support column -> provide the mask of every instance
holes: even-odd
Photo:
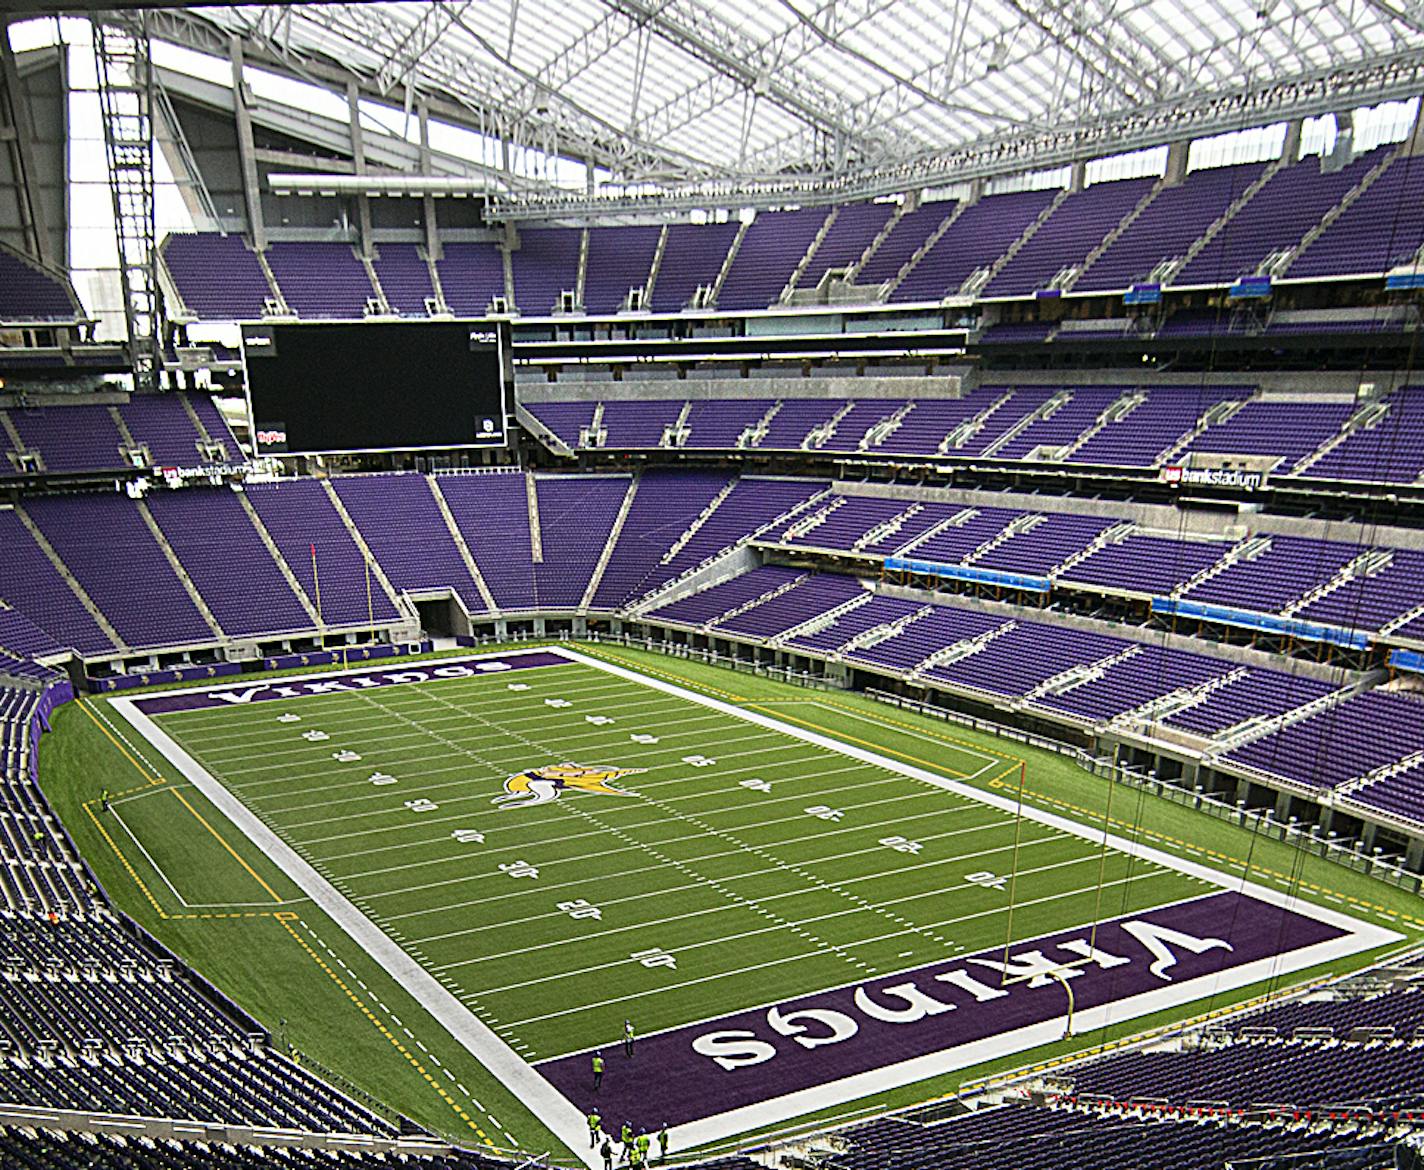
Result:
[[[347,95],[349,126],[354,172],[358,178],[366,173],[363,138],[359,114],[359,94],[355,81],[347,81]],[[372,255],[372,228],[369,197],[361,191],[356,197],[358,216],[359,249],[363,258],[370,259]]]
[[[248,90],[243,80],[243,52],[241,39],[234,37],[230,39],[229,47],[240,170],[249,230],[254,248],[259,252],[267,250],[267,242],[261,204],[251,118],[248,102]]]
[[[1165,185],[1170,186],[1179,185],[1186,177],[1190,142],[1185,141],[1177,141],[1169,145],[1164,178]]]
[[[1424,839],[1412,836],[1407,843],[1404,867],[1411,872],[1418,873],[1424,870]]]
[[[434,197],[427,191],[422,200],[422,217],[425,233],[425,245],[427,254],[433,263],[443,257],[438,231],[436,204]],[[431,154],[429,142],[429,110],[428,103],[422,99],[418,106],[420,148],[419,163],[421,174],[431,175]]]
[[[62,266],[62,260],[53,256],[41,197],[34,190],[38,176],[34,159],[34,121],[28,98],[17,68],[9,37],[9,21],[0,22],[0,83],[6,98],[9,129],[13,135],[11,146],[16,182],[16,195],[29,252],[45,265]]]
[[[1291,794],[1285,791],[1278,791],[1275,805],[1275,818],[1283,823],[1287,823],[1290,815]]]
[[[1403,152],[1407,155],[1414,155],[1424,153],[1424,102],[1421,102],[1414,125],[1402,148]]]
[[[1288,122],[1282,150],[1282,157],[1287,165],[1294,163],[1299,156],[1303,130],[1303,122],[1300,118]]]
[[[1086,162],[1081,160],[1072,164],[1068,189],[1072,193],[1081,192],[1086,186]]]
[[[1334,114],[1337,129],[1335,142],[1333,148],[1322,160],[1322,173],[1328,173],[1338,171],[1347,165],[1353,158],[1353,115],[1351,111],[1345,111]]]

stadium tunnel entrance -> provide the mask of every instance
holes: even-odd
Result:
[[[416,600],[415,604],[421,627],[430,637],[444,637],[469,636],[473,631],[469,615],[452,593],[446,597],[421,600]]]

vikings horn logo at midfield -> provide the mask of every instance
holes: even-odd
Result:
[[[635,795],[612,786],[611,782],[621,777],[646,771],[646,769],[587,766],[569,762],[524,771],[509,777],[505,782],[506,794],[494,798],[493,802],[502,806],[503,810],[520,809],[553,801],[564,791],[568,790],[610,795]]]

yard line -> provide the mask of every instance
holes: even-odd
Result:
[[[328,862],[373,855],[394,850],[405,850],[411,847],[410,843],[403,842],[341,853],[324,855],[324,860]],[[830,789],[817,790],[817,796],[832,795],[837,792],[859,790],[897,781],[905,778],[888,775],[881,778],[843,785]],[[507,822],[503,826],[499,825],[481,830],[487,835],[512,830],[533,828],[544,822],[525,822],[515,823]],[[837,769],[833,772],[819,772],[816,776],[822,776],[847,772],[863,772],[867,766],[853,763],[844,768]],[[541,839],[538,844],[542,845],[559,843],[563,841],[596,834],[584,833],[563,837]],[[667,802],[697,799],[718,794],[713,792],[687,794],[683,796],[666,798]],[[778,803],[789,800],[803,800],[808,797],[804,793],[764,802],[758,804]],[[625,827],[630,829],[660,823],[662,818]],[[784,778],[779,782],[792,783],[796,779],[811,779],[815,777]],[[458,817],[439,818],[440,821],[462,820],[467,818],[462,814]],[[438,823],[433,819],[426,819],[421,824]],[[778,821],[764,821],[763,824],[778,823]],[[369,782],[361,780],[360,785],[364,786]],[[925,794],[916,792],[916,797]],[[411,824],[410,828],[420,827]]]
[[[505,1027],[515,1029],[534,1023],[586,1011],[595,1006],[606,1006],[638,999],[654,994],[660,994],[716,980],[724,980],[746,971],[753,971],[812,956],[802,955],[749,966],[741,965],[734,969],[627,995],[611,997],[602,996],[596,1001],[507,1023]],[[1162,875],[1179,876],[1160,868],[1154,871],[1130,876],[1104,885],[1120,885]],[[1094,886],[1079,890],[1060,892],[1019,905],[1039,904],[1092,891],[1098,887]],[[907,932],[902,931],[857,941],[849,946],[862,946],[892,938]],[[469,999],[476,999],[531,984],[525,983],[504,988],[479,991],[470,995]],[[819,993],[813,992],[792,993],[777,1002],[787,1002]],[[932,926],[941,927],[961,920],[952,919]],[[983,913],[1002,913],[1002,909],[997,908]],[[837,984],[822,990],[832,990],[845,984]],[[977,913],[964,919],[985,916]],[[585,971],[600,969],[592,966]],[[568,974],[554,978],[569,978]],[[604,966],[615,966],[620,964],[608,964]]]
[[[310,845],[324,843],[328,841],[368,836],[374,833],[385,833],[399,830],[390,826],[377,826],[371,828],[333,834],[323,837],[311,838],[304,843]],[[652,787],[675,783],[687,783],[700,778],[692,772],[671,780],[640,784],[638,792]],[[747,768],[720,770],[713,775],[725,778],[737,777],[745,773],[752,773],[762,771],[761,767],[755,765]],[[455,817],[424,818],[422,824],[432,824],[465,819],[467,814],[463,813]],[[879,768],[872,765],[864,765],[872,771],[895,775],[887,769]],[[790,762],[810,764],[819,760],[820,756]],[[312,821],[301,827],[328,823],[323,821]],[[935,786],[918,782],[928,789]],[[658,767],[648,768],[649,772],[658,771]],[[234,791],[242,790],[237,786],[232,786]],[[452,766],[452,770],[459,766]],[[675,766],[669,763],[668,767]],[[286,826],[291,828],[296,826]]]
[[[588,884],[586,879],[514,890],[504,894],[486,896],[381,917],[382,922],[393,922],[435,914],[445,914],[471,906],[515,899]],[[727,881],[737,881],[749,878],[766,876],[779,872],[782,867],[775,865],[747,871],[721,879]],[[1002,826],[1005,822],[982,823],[935,835],[936,840]],[[694,861],[699,862],[741,855],[755,856],[745,849],[730,849],[697,856]],[[957,863],[963,855],[900,867],[899,872]],[[661,864],[620,871],[619,878],[630,877],[667,868]],[[840,884],[850,884],[885,876],[884,872],[859,878],[841,879]],[[671,891],[666,887],[624,899],[633,900],[646,896],[660,896]],[[833,855],[837,859],[860,854],[845,853]],[[790,844],[798,838],[775,844]],[[858,853],[876,851],[869,848]]]
[[[791,844],[809,843],[848,832],[869,832],[896,826],[927,817],[943,817],[960,811],[969,811],[972,806],[937,809],[883,821],[856,824],[775,843],[775,847]],[[462,853],[456,856],[456,860],[466,857],[485,859],[500,853],[519,852],[527,853],[553,844],[579,840],[589,837],[608,837],[608,830],[596,829],[528,843],[521,843],[480,850],[477,854]],[[452,859],[446,856],[341,875],[341,881],[352,881],[393,872],[402,872],[431,865],[449,865]],[[879,800],[845,805],[846,811],[919,798],[924,794],[910,793]],[[652,842],[660,847],[684,842],[704,839],[709,835],[704,831]],[[789,816],[756,822],[755,828],[806,820],[805,812]],[[666,820],[657,819],[619,827],[628,832],[636,829],[666,825]],[[600,857],[623,850],[600,851]],[[324,856],[321,863],[328,864],[334,859]],[[984,824],[1002,823],[1006,828],[1012,822],[1001,821]],[[947,834],[939,834],[922,840],[931,840]],[[739,852],[750,852],[745,847]],[[555,862],[569,859],[557,858]]]
[[[497,870],[489,873],[445,879],[435,882],[404,886],[397,890],[381,891],[360,895],[366,900],[420,892],[452,885],[465,885],[482,879],[504,876]],[[587,877],[575,881],[535,887],[478,900],[487,902],[586,884]],[[996,827],[1007,827],[1010,822],[994,821],[936,834],[923,835],[921,840],[926,842]],[[812,859],[795,864],[808,866],[830,860],[841,860],[884,851],[886,847],[877,844],[867,848],[834,854],[829,857]],[[692,865],[723,857],[744,855],[755,856],[752,848],[742,845],[736,847],[687,859],[685,864]],[[771,869],[752,871],[718,880],[732,881],[754,876],[760,876],[786,869],[788,864],[777,859]],[[618,876],[625,877],[666,868],[665,864],[620,871]],[[580,855],[546,862],[545,867],[576,862],[587,863],[588,857]],[[634,847],[621,847],[602,851],[597,856],[601,859],[632,851]],[[763,847],[768,849],[806,841],[803,836]],[[861,831],[878,829],[895,822],[883,822],[873,826],[853,826],[849,828]],[[414,915],[409,913],[391,916],[388,921]],[[859,881],[865,879],[846,879],[838,884],[847,884],[851,880]],[[900,872],[918,867],[902,866]],[[822,883],[828,888],[833,888],[833,883]],[[433,910],[414,913],[439,912]]]
[[[883,900],[864,906],[854,906],[795,921],[801,926],[853,914],[878,910],[927,897],[941,896],[960,890],[979,889],[973,883],[962,882],[954,885]],[[612,935],[632,931],[642,931],[676,922],[738,908],[734,903],[621,926],[602,928],[596,938],[599,942]],[[583,935],[476,957],[444,965],[435,969],[442,972],[460,966],[472,966],[516,955],[532,953],[572,944],[590,942],[590,936]],[[1018,871],[1019,877],[1098,860],[1095,854],[1085,854],[1078,857]],[[413,940],[419,945],[494,929],[506,924],[491,924]],[[758,905],[790,897],[800,897],[822,891],[802,889],[768,895],[755,899]],[[1011,851],[1013,845],[963,854],[953,860],[959,861]],[[1065,835],[1050,836],[1026,844],[1040,844],[1063,839]],[[556,912],[542,917],[563,917],[562,912]],[[728,941],[741,936],[726,936],[720,941]],[[600,903],[601,909],[613,903]]]
[[[766,805],[811,799],[821,799],[836,792],[859,791],[894,781],[894,776],[840,786],[831,790],[818,789],[812,794],[802,793],[766,801],[757,801],[758,805]],[[501,825],[481,829],[487,835],[495,833],[536,828],[549,822],[545,821],[525,821],[516,823],[507,818]],[[409,842],[378,847],[374,849],[353,851],[347,854],[327,855],[325,860],[336,860],[343,857],[361,856],[393,849],[404,849],[409,847]],[[722,790],[689,793],[682,796],[665,798],[660,802],[669,804],[692,800],[702,800],[724,794]],[[348,804],[366,800],[389,799],[394,793],[387,787],[365,796],[347,798],[339,803]],[[275,815],[312,807],[329,807],[332,802],[328,800],[307,805],[293,806],[283,809],[268,809],[268,814]],[[748,808],[748,804],[742,803],[708,810],[698,815],[715,816]],[[446,800],[441,808],[466,801],[487,798],[493,800],[489,793],[485,792]],[[467,814],[461,813],[458,817],[425,818],[419,824],[429,824],[468,819]],[[432,793],[438,793],[445,787],[464,787],[456,781],[450,784],[420,789],[420,795],[427,796]],[[934,794],[916,791],[889,799],[897,800],[910,799],[922,799]],[[818,772],[817,777],[844,772],[864,771],[863,766],[854,764],[834,772]],[[521,847],[541,846],[556,843],[568,838],[545,838]],[[661,823],[659,819],[621,827],[630,829]],[[339,786],[366,789],[370,787],[369,781],[363,780],[352,784]],[[864,807],[866,801],[859,804],[846,804],[845,809]],[[641,791],[627,791],[626,796],[637,797],[641,795]],[[778,823],[778,821],[759,821],[758,824]],[[399,829],[419,827],[414,824]],[[951,804],[947,808],[952,809],[959,806]]]
[[[292,830],[329,825],[333,825],[363,818],[374,814],[367,812],[358,812],[304,821],[289,822],[285,828]],[[455,798],[446,802],[451,804],[467,800],[491,800],[500,793],[473,793],[468,797]],[[684,783],[689,777],[681,776],[669,781],[648,783],[640,786],[639,792],[667,783]],[[646,769],[648,774],[680,766],[680,762],[663,765],[653,765]],[[424,794],[419,790],[402,789],[402,793],[417,796]],[[331,802],[321,802],[310,807],[326,807]],[[282,810],[268,810],[270,815],[275,815]],[[505,770],[498,770],[496,774],[509,775]],[[811,759],[796,762],[811,763]],[[453,765],[448,770],[456,770],[457,766]],[[236,790],[241,791],[242,787],[238,785]],[[731,757],[738,754],[731,752]],[[761,770],[753,767],[752,771]]]
[[[629,958],[621,957],[610,962],[583,967],[491,988],[479,988],[474,995],[482,998],[541,984],[580,976],[590,972],[622,966],[629,962]],[[770,933],[780,929],[776,924],[681,946],[676,953],[681,955],[710,946],[717,946]],[[853,947],[862,946],[917,932],[908,928],[848,944]],[[1002,914],[1002,907],[997,907],[948,920],[935,925],[942,926],[970,920],[989,914]],[[473,959],[438,966],[431,969],[440,973],[481,961]],[[1058,892],[1041,899],[1030,900],[1019,904],[1029,905],[1070,895]],[[1093,892],[1097,887],[1093,886],[1071,891],[1076,894]],[[1103,885],[1121,884],[1114,882]]]
[[[453,716],[430,716],[423,720],[421,728],[403,733],[391,733],[384,722],[361,721],[350,728],[343,728],[336,733],[356,738],[378,736],[384,744],[431,737],[427,727],[444,728],[447,724],[452,728],[465,727],[472,714],[460,710]],[[288,755],[305,749],[310,744],[293,745],[291,749],[266,750],[240,755],[230,755],[225,751],[214,752],[212,743],[204,739],[210,754],[231,764],[257,759],[269,759],[273,754]],[[545,725],[550,712],[546,710],[532,713],[529,718],[507,720],[494,726],[507,730],[512,739],[520,727]],[[244,736],[236,746],[268,744],[273,733],[271,727],[263,726]],[[290,729],[298,735],[305,730],[319,730],[331,735],[337,721],[320,719],[309,724],[291,724]],[[726,717],[714,712],[689,716],[687,721],[726,721]],[[660,701],[654,709],[651,705],[646,709],[655,714],[676,709],[679,704]],[[628,719],[627,708],[620,705],[620,719]],[[634,707],[634,718],[646,708]],[[357,692],[369,696],[372,692]],[[680,727],[686,724],[680,719]]]
[[[570,753],[564,746],[557,750],[539,749],[542,759],[531,759],[529,748],[509,749],[509,763],[496,763],[492,760],[483,761],[494,775],[508,775],[526,768],[556,761],[557,757],[567,758]],[[245,792],[277,784],[290,785],[325,777],[330,766],[327,760],[314,758],[311,763],[323,765],[323,771],[288,772],[279,777],[228,784],[231,790]],[[667,749],[660,744],[655,751],[640,746],[629,748],[609,746],[606,754],[616,756],[620,764],[633,764],[645,758],[665,758]],[[427,755],[402,754],[389,767],[400,768],[449,759],[452,749],[466,755],[468,750],[462,746],[454,749],[448,746],[455,741],[443,741],[446,746],[440,752]],[[229,770],[213,765],[210,770],[227,780],[268,771],[267,767]],[[723,743],[759,742],[767,738],[765,731],[719,740]],[[386,745],[383,741],[374,746],[355,745],[372,754],[369,762],[375,763],[375,752],[385,752]],[[459,764],[444,768],[427,769],[413,773],[416,777],[454,770]],[[340,747],[335,741],[326,741],[316,754]],[[734,758],[744,755],[755,755],[761,752],[724,753],[723,758]],[[681,760],[653,766],[650,771],[679,765]],[[488,753],[497,759],[503,754],[501,748]],[[773,744],[761,750],[768,751],[782,750]],[[493,744],[483,744],[484,748],[495,748]],[[823,758],[823,752],[811,758]],[[431,734],[427,739],[441,739]],[[600,729],[600,735],[608,734]],[[605,754],[600,748],[598,754]]]

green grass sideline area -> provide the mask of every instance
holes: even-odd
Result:
[[[646,1033],[765,1002],[769,964],[784,998],[1004,943],[1009,927],[1003,890],[965,876],[1016,874],[1014,940],[1204,893],[1197,879],[1112,852],[911,779],[580,664],[485,677],[169,714],[157,720],[215,777],[525,1058],[536,1061],[615,1041],[626,1014]],[[115,900],[288,1043],[419,1122],[459,1141],[569,1158],[533,1116],[128,725],[104,698],[61,708],[40,755],[43,787]],[[695,662],[621,647],[579,645],[583,653],[998,794],[1017,798],[1022,763],[1024,802],[1101,829],[1110,786],[1056,755],[895,709],[854,694],[815,692]],[[1144,792],[1117,788],[1108,820],[1113,833],[1417,936],[1424,932],[1418,897]],[[1096,1046],[1276,989],[1262,984],[803,1117],[802,1121],[905,1105],[953,1091],[961,1081]],[[637,771],[580,781],[593,787],[541,801],[539,783],[506,786],[507,778],[563,760]],[[1289,977],[1299,982],[1365,964],[1370,954]],[[111,814],[98,807],[103,790],[113,793]]]

